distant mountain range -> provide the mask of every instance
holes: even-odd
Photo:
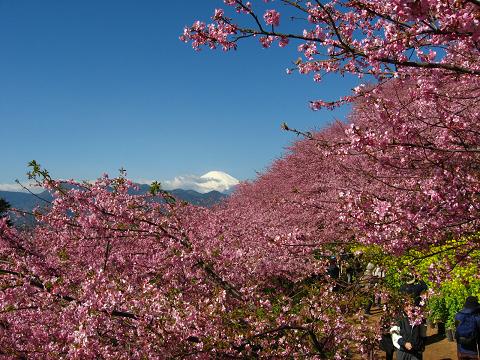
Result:
[[[52,200],[51,194],[47,191],[45,191],[35,195],[29,193],[6,191],[0,191],[0,198],[2,198],[9,202],[12,207],[29,212],[39,205],[43,205]],[[206,193],[202,193],[192,190],[175,189],[168,192],[176,198],[176,199],[184,201],[194,205],[206,207],[211,207],[225,199],[230,195],[223,193],[214,190]],[[138,184],[140,190],[131,192],[137,194],[144,194],[148,193],[150,188],[149,185]],[[44,198],[47,202],[43,201]]]

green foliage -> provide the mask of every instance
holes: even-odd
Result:
[[[419,275],[426,279],[431,278],[433,279],[440,274],[444,279],[441,283],[429,282],[436,293],[428,299],[427,307],[428,316],[431,320],[445,322],[447,328],[454,328],[454,319],[457,312],[462,309],[466,298],[471,295],[480,296],[480,279],[478,276],[478,267],[480,259],[480,251],[469,250],[469,242],[472,236],[478,237],[478,234],[474,234],[457,240],[451,240],[445,246],[431,248],[428,252],[422,254],[418,252],[412,252],[407,256],[407,260],[412,261]]]
[[[403,256],[396,257],[385,254],[379,247],[374,246],[357,248],[363,252],[365,262],[381,263],[387,269],[384,284],[389,290],[395,293],[405,281],[405,276],[413,273],[420,279],[424,280],[432,291],[433,295],[429,296],[426,306],[427,317],[434,322],[444,322],[447,328],[453,328],[455,315],[463,307],[466,297],[471,295],[480,297],[480,279],[478,270],[480,263],[480,251],[470,249],[469,244],[473,238],[477,239],[480,233],[465,236],[458,240],[451,240],[442,246],[432,247],[424,251],[414,250],[407,251]],[[434,279],[443,279],[441,282]]]
[[[41,165],[37,162],[33,160],[28,163],[28,167],[31,169],[27,174],[27,175],[30,180],[34,180],[38,182],[41,182],[41,180],[51,181],[52,180],[49,173],[46,169],[42,169]]]
[[[154,196],[158,194],[161,190],[161,186],[160,182],[156,181],[155,181],[150,185],[150,189],[149,190],[151,195]]]
[[[64,262],[69,260],[69,256],[68,251],[64,248],[62,249],[60,249],[57,253],[58,256],[61,261],[65,261]]]
[[[438,295],[430,298],[428,302],[428,318],[434,323],[444,322],[447,320],[448,314],[445,302],[445,297]]]
[[[480,280],[478,277],[478,265],[473,263],[463,266],[458,266],[453,269],[450,280],[445,281],[440,285],[436,295],[430,298],[428,303],[429,317],[433,320],[440,320],[445,322],[447,328],[454,328],[454,322],[455,314],[463,307],[466,297],[473,295],[474,296],[480,297]]]

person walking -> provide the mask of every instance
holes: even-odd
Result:
[[[327,269],[327,274],[334,280],[338,280],[340,276],[340,270],[336,256],[331,256],[329,259],[329,265]]]
[[[473,359],[480,360],[479,341],[480,343],[480,306],[477,297],[473,296],[468,296],[465,301],[464,307],[457,313],[455,317],[456,331],[455,336],[457,343],[457,354],[459,360],[468,360]]]
[[[385,269],[382,264],[378,264],[375,268],[373,272],[373,275],[375,279],[375,296],[374,305],[381,306],[381,296],[376,293],[377,292],[379,287],[383,282],[386,275],[386,273]]]
[[[373,304],[375,300],[374,288],[375,284],[375,278],[373,274],[373,271],[375,267],[374,263],[369,262],[366,267],[366,269],[361,279],[362,285],[367,296],[366,303],[364,307],[364,311],[365,315],[371,315],[371,309]]]
[[[349,259],[347,259],[345,263],[345,271],[347,284],[352,284],[355,271],[354,272],[353,260]]]

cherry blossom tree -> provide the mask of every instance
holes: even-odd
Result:
[[[451,75],[438,78],[419,75],[416,79],[396,80],[377,89],[357,103],[350,117],[352,123],[346,133],[349,141],[344,148],[352,154],[363,154],[368,165],[362,172],[371,182],[380,186],[357,191],[353,190],[343,196],[350,207],[345,213],[355,218],[355,228],[364,230],[363,240],[372,243],[380,243],[390,250],[397,252],[413,247],[419,248],[446,243],[449,239],[470,235],[470,248],[479,248],[478,235],[479,221],[479,184],[478,169],[480,159],[478,145],[480,141],[478,123],[480,116],[479,93],[480,77]]]
[[[251,207],[276,230],[281,229],[286,236],[299,233],[291,244],[298,249],[304,246],[322,246],[339,238],[352,238],[361,243],[379,245],[391,253],[400,254],[412,249],[425,249],[432,245],[448,244],[453,238],[460,239],[458,259],[462,261],[477,261],[470,256],[479,249],[478,230],[478,171],[479,67],[480,2],[476,1],[306,1],[248,2],[234,0],[223,2],[235,10],[216,9],[210,25],[199,21],[184,30],[181,40],[192,43],[194,49],[199,50],[203,46],[231,51],[243,40],[257,38],[263,48],[267,48],[276,43],[283,48],[294,42],[301,56],[287,71],[313,75],[314,81],[320,81],[328,73],[356,75],[368,81],[340,99],[311,100],[312,109],[331,108],[350,101],[355,106],[344,135],[326,143],[317,139],[319,135],[295,131],[306,136],[311,144],[296,145],[293,150],[251,185],[244,185],[233,199],[245,209]],[[330,234],[322,223],[337,231]]]
[[[92,185],[73,182],[61,183],[47,177],[43,185],[56,196],[50,208],[46,213],[36,212],[38,222],[33,232],[25,233],[2,226],[1,243],[2,318],[1,323],[2,354],[14,358],[141,358],[146,355],[180,356],[186,352],[201,352],[196,332],[208,335],[207,326],[215,330],[214,319],[208,319],[227,291],[234,291],[226,286],[207,290],[207,277],[219,282],[218,278],[206,276],[202,282],[198,275],[205,272],[215,274],[213,269],[196,254],[175,213],[180,206],[172,203],[172,199],[163,193],[162,202],[148,201],[147,197],[128,195],[132,184],[123,178],[115,179],[103,178]],[[207,291],[205,298],[198,294]],[[65,184],[73,188],[66,190]]]
[[[478,16],[480,9],[480,3],[476,0],[444,1],[408,1],[400,0],[378,1],[371,0],[347,1],[266,1],[246,2],[242,0],[228,0],[223,3],[234,9],[233,13],[224,9],[216,9],[210,24],[198,21],[184,30],[181,40],[192,43],[193,48],[199,50],[203,45],[213,49],[220,47],[226,51],[236,49],[239,41],[250,38],[258,38],[262,47],[269,47],[275,43],[284,48],[292,41],[297,42],[297,49],[302,55],[288,71],[298,70],[301,74],[313,74],[314,80],[319,81],[327,73],[349,73],[361,77],[372,76],[381,81],[394,77],[406,77],[416,69],[432,74],[457,74],[480,75],[479,55],[480,27]],[[355,93],[346,96],[338,101],[315,100],[311,102],[312,108],[330,107],[355,99]]]
[[[333,101],[311,100],[311,108],[332,107],[353,101],[355,107],[345,142],[337,154],[348,154],[362,160],[346,167],[372,185],[364,187],[341,183],[349,189],[340,192],[344,202],[341,206],[343,221],[355,219],[349,226],[357,229],[356,237],[366,243],[380,243],[393,252],[403,251],[410,246],[426,246],[462,234],[475,233],[477,226],[478,178],[476,171],[478,160],[478,90],[480,70],[480,3],[476,1],[309,1],[245,2],[241,0],[223,1],[230,9],[216,9],[210,25],[199,21],[184,30],[181,40],[192,43],[194,49],[220,46],[226,51],[235,49],[240,41],[257,37],[264,48],[277,42],[282,48],[295,41],[301,56],[289,70],[312,75],[318,82],[326,73],[353,74],[370,82],[353,89],[352,93]],[[313,154],[304,161],[317,162]],[[306,197],[302,200],[305,204],[314,199]]]
[[[465,259],[478,248],[479,138],[479,4],[478,0],[436,1],[270,1],[250,3],[239,0],[224,0],[229,10],[216,9],[210,25],[198,22],[185,29],[181,39],[192,42],[193,47],[235,49],[239,41],[257,37],[262,47],[296,45],[303,57],[287,70],[310,74],[318,82],[327,73],[351,73],[372,82],[335,101],[312,100],[313,110],[352,102],[354,108],[347,123],[338,122],[316,133],[297,132],[305,137],[294,144],[256,180],[243,184],[227,202],[211,210],[180,203],[154,184],[150,195],[133,195],[134,185],[122,175],[112,179],[105,175],[93,183],[54,180],[33,161],[31,175],[55,196],[51,205],[35,210],[36,226],[29,230],[12,229],[5,218],[0,219],[0,355],[10,359],[103,358],[107,359],[296,357],[346,359],[355,354],[367,354],[376,342],[380,327],[366,322],[359,309],[370,294],[362,283],[347,285],[327,277],[325,256],[354,243],[375,244],[397,255],[411,248],[420,249],[462,236]]]
[[[171,196],[154,186],[151,195],[132,195],[133,184],[123,177],[111,179],[105,175],[94,184],[54,180],[33,162],[33,176],[42,176],[43,186],[52,192],[54,199],[48,209],[36,211],[37,225],[32,231],[25,232],[8,227],[3,219],[0,230],[0,325],[2,356],[9,358],[119,358],[170,357],[191,358],[271,356],[293,356],[346,357],[353,351],[359,353],[370,348],[375,341],[373,328],[353,314],[352,299],[333,291],[331,281],[305,281],[310,276],[324,273],[325,263],[314,259],[311,249],[299,253],[268,240],[267,225],[244,228],[247,219],[254,214],[245,212],[236,205],[228,205],[215,211],[191,206],[174,200]],[[339,315],[351,313],[351,318]],[[284,236],[280,228],[275,232]]]

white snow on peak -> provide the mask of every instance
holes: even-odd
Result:
[[[162,181],[163,188],[167,190],[177,189],[194,190],[201,193],[206,193],[215,190],[221,192],[226,192],[239,183],[237,179],[226,173],[221,171],[211,171],[201,176],[192,175],[178,176],[172,180]]]
[[[212,187],[222,188],[223,190],[215,189],[218,191],[225,191],[239,184],[239,182],[237,179],[226,173],[221,171],[211,171],[199,177],[208,181],[203,185],[209,185]]]

